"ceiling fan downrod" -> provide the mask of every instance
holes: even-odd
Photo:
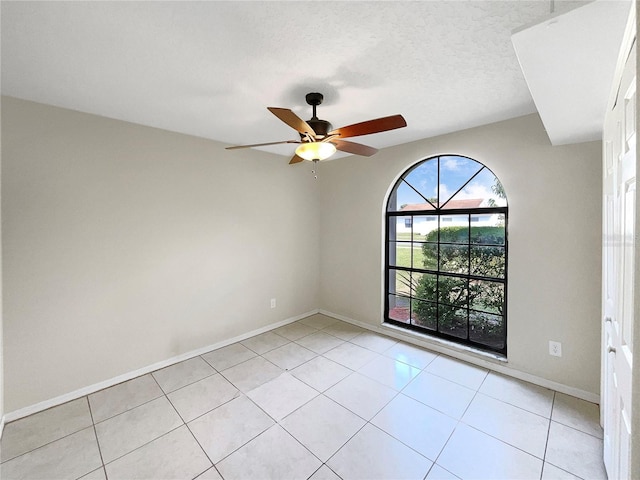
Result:
[[[312,106],[313,114],[313,119],[317,119],[316,107],[322,103],[324,98],[322,94],[317,92],[312,92],[305,95],[306,103]]]

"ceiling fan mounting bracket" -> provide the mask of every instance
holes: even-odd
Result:
[[[313,92],[311,93],[306,94],[305,98],[307,103],[315,107],[323,103],[323,97],[322,93]]]

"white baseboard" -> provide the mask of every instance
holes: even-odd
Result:
[[[188,352],[118,376],[50,399],[42,402],[7,413],[2,418],[2,424],[10,422],[68,402],[149,373],[197,356],[232,344],[288,324],[320,312],[316,309],[260,328],[232,338]]]
[[[0,416],[0,441],[2,438],[5,422],[5,418],[4,414],[1,418]]]
[[[594,403],[600,404],[600,395],[559,383],[509,367],[506,360],[495,355],[472,351],[468,348],[455,345],[450,342],[440,341],[390,325],[384,325],[376,326],[352,319],[320,308],[319,313],[344,321],[351,324],[425,348],[438,353],[442,353],[475,365],[540,386],[547,388]]]

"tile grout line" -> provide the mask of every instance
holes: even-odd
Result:
[[[298,367],[303,365],[316,358],[318,355],[317,353],[309,349],[298,344],[294,340],[284,346],[293,344],[313,354],[313,357],[303,361],[302,363],[296,365],[289,368],[283,367],[275,363],[276,362],[265,357],[265,360],[269,361],[274,364],[280,368],[285,372],[290,372]],[[266,353],[272,352],[283,347],[278,347],[278,348]]]
[[[292,343],[296,343],[297,346],[298,345],[302,348],[304,348],[309,351],[313,353],[314,355],[313,357],[294,367],[290,369],[286,369],[285,371],[290,372],[314,360],[320,356],[323,355],[314,351],[303,346],[298,344],[294,341],[292,341]]]
[[[314,457],[322,464],[311,474],[311,476],[325,464],[325,462],[319,458],[308,448],[282,425],[281,425],[279,421],[276,421],[275,425],[279,426],[282,430]],[[266,430],[265,432],[273,427],[273,426]],[[318,397],[313,397],[316,398]]]
[[[203,358],[202,359],[202,355],[198,355],[189,359],[171,365],[155,371],[149,372],[154,379],[158,385],[165,394],[169,394],[196,383],[210,377],[220,373],[217,369]],[[167,369],[179,364],[190,361],[197,358],[200,359],[213,370],[213,373],[208,374],[203,377],[167,392],[160,386],[158,381],[153,374],[162,370]]]
[[[162,392],[162,394],[158,396],[148,400],[144,401],[144,402],[113,415],[104,419],[95,422],[95,425],[98,425],[107,421],[115,418],[132,411],[139,407],[146,405],[150,403],[163,397],[164,396],[164,392]]]
[[[137,407],[134,407],[122,413],[109,418],[113,418],[127,412],[134,410],[134,409],[147,404],[151,402],[159,399],[164,396],[167,400],[178,416],[183,422],[183,424],[171,429],[164,433],[125,453],[113,459],[107,463],[112,463],[136,451],[169,434],[175,431],[185,425],[184,421],[164,392],[153,375],[151,376],[160,390],[162,391],[162,395],[142,404]],[[106,476],[106,466],[103,459],[103,464],[105,471]],[[97,423],[101,423],[109,419],[107,419]]]
[[[180,425],[177,427],[173,428],[166,432],[162,434],[127,452],[111,460],[106,463],[110,464],[127,456],[134,452],[143,448],[157,440],[170,434],[174,432],[180,428],[185,425]],[[105,465],[105,473],[106,471],[106,464]]]
[[[328,461],[356,435],[368,424],[370,424],[370,421],[366,420],[356,413],[352,411],[335,400],[327,396],[322,392],[319,391],[309,384],[308,386],[319,393],[311,399],[306,402],[295,409],[280,420],[275,419],[254,402],[251,398],[247,396],[247,398],[270,418],[275,422],[274,425],[277,425],[283,430],[292,438],[306,450],[315,458],[319,460],[321,464],[316,471],[320,469],[325,464],[333,473],[333,471],[327,464]],[[285,426],[280,422],[285,419],[311,402],[320,396],[324,396],[323,397],[350,412],[365,422],[362,427],[361,427],[342,444],[329,458],[326,462],[320,459],[299,440],[289,432]],[[225,457],[226,458],[231,455],[244,446],[257,438],[273,427],[273,425],[267,429],[235,450]],[[396,391],[396,395],[382,406],[373,416],[372,419],[378,413],[400,393],[399,391]],[[346,378],[358,372],[356,370],[352,370],[348,367],[341,365],[352,371]],[[326,358],[321,354],[316,354],[315,358],[321,357]],[[314,359],[310,359],[302,364],[303,365]],[[349,342],[347,340],[343,340],[343,343]],[[300,381],[304,384],[307,385],[306,383],[298,379]],[[379,428],[374,426],[376,425],[371,424],[374,428]],[[289,370],[284,370],[283,373],[288,371]],[[366,362],[365,365],[369,363],[370,362]],[[291,375],[295,378],[297,377]],[[341,381],[345,379],[339,380]],[[336,384],[338,383],[340,382],[336,382]],[[391,437],[395,439],[395,437]],[[313,476],[314,472],[311,476]],[[337,363],[340,365],[342,364]],[[291,341],[294,342],[296,341]],[[338,347],[333,347],[336,348]],[[269,352],[264,352],[267,353]],[[379,352],[374,352],[377,353]],[[269,359],[264,359],[267,360]],[[269,382],[264,382],[267,383]]]
[[[446,471],[450,471],[439,465],[437,462],[449,443],[455,432],[461,422],[459,419],[449,435],[446,441],[440,450],[440,451],[436,457],[433,462],[432,469],[433,465],[437,465],[441,468],[445,469]]]
[[[518,446],[514,445],[508,441],[502,439],[492,434],[488,433],[473,425],[467,423],[463,421],[461,416],[460,422],[464,425],[475,430],[492,438],[504,444],[520,451],[528,455],[540,460],[544,463],[544,458],[539,457],[536,455],[529,452]],[[523,409],[519,409],[528,413],[532,413],[527,411]],[[481,395],[485,395],[479,392]],[[543,418],[547,418],[537,415]],[[519,407],[513,406],[517,408]]]
[[[163,395],[138,406],[141,406],[164,396],[183,423],[179,426],[166,432],[163,434],[138,447],[115,459],[112,462],[125,456],[175,431],[183,426],[185,426],[211,464],[212,465],[202,472],[198,473],[198,476],[209,470],[211,468],[213,468],[222,476],[209,456],[193,433],[188,424],[182,416],[168,396],[169,393],[172,393],[193,384],[217,374],[219,374],[235,388],[240,395],[236,396],[211,410],[208,411],[191,420],[192,421],[209,413],[217,408],[230,402],[240,396],[244,395],[244,393],[225,377],[212,365],[203,358],[203,360],[216,372],[192,383],[183,386],[170,392],[165,392],[154,375],[150,372],[151,376],[160,390],[162,391]],[[255,358],[262,355],[256,354]],[[114,418],[116,415],[109,418]],[[105,475],[106,473],[106,467],[105,469]],[[134,410],[132,409],[126,411]]]
[[[420,455],[424,457],[423,455],[392,435],[373,424],[371,420],[377,416],[387,405],[400,395],[401,392],[392,388],[390,389],[395,391],[395,395],[390,399],[373,414],[370,419],[364,418],[355,412],[330,397],[325,396],[331,401],[343,408],[352,413],[365,422],[363,426],[356,431],[352,436],[339,447],[327,461],[327,462],[334,456],[350,441],[362,430],[368,425],[379,430],[390,437],[406,446]],[[358,371],[354,371],[343,379],[341,381],[359,372]],[[379,382],[375,382],[385,387],[391,388],[384,385]],[[370,378],[361,374],[359,374],[366,378]]]
[[[552,420],[554,405],[555,407],[555,402],[556,392],[554,391],[549,419],[549,424],[548,426],[544,452],[543,457],[543,467],[541,471],[541,474],[540,479],[542,480],[542,476],[544,472],[544,468],[546,461],[546,457],[549,440],[551,424]]]
[[[340,477],[334,469],[332,469],[326,462],[322,464],[328,468],[339,480],[343,480],[343,477]]]
[[[591,480],[591,479],[577,475],[578,474],[568,471],[566,468],[560,467],[554,464],[549,462],[545,462],[545,466],[547,464],[551,465],[557,469],[568,474],[577,479],[582,480]]]
[[[206,451],[187,423],[185,423],[185,426],[204,454],[206,458],[210,461],[211,465],[212,466],[201,472],[194,478],[196,478],[211,469],[211,468],[215,469],[218,474],[222,477],[221,473],[220,473],[212,459],[211,459]]]
[[[197,416],[187,422],[183,418],[178,412],[178,414],[183,421],[185,425],[194,421],[201,418],[206,415],[223,406],[241,397],[246,395],[234,386],[239,394],[230,399],[225,401],[217,406]],[[177,410],[173,403],[169,400],[173,407]]]
[[[218,408],[229,403],[239,397],[243,395],[243,392],[235,386],[232,382],[222,375],[222,373],[216,370],[216,373],[203,378],[197,381],[175,390],[173,390],[170,392],[165,392],[159,384],[158,385],[163,392],[166,398],[178,415],[183,422],[184,425],[188,427],[188,423],[192,422],[200,418]],[[236,389],[239,395],[237,395],[227,400],[213,408],[195,417],[187,422],[180,412],[178,410],[169,397],[169,395],[182,389],[206,379],[211,377],[215,375],[219,375],[226,381]]]
[[[224,377],[227,381],[231,381],[225,376],[224,375],[223,371],[224,372],[243,364],[256,359],[257,358],[262,356],[260,355],[259,355],[249,349],[252,353],[256,354],[254,356],[250,358],[237,363],[224,369],[218,371],[218,373]]]
[[[274,425],[278,425],[281,428],[297,442],[300,443],[295,437],[288,432],[284,426],[282,426],[278,420],[274,418],[267,412],[250,398],[247,394],[249,392],[244,392],[238,388],[235,384],[225,377],[224,378],[231,384],[240,392],[240,396],[243,396],[262,412],[270,419],[274,422],[274,423],[264,430],[257,435],[247,441],[220,459],[218,463],[220,463],[246,445],[259,437],[274,426]],[[295,411],[297,410],[319,396],[320,395],[322,395],[322,392],[319,392],[314,388],[310,386],[308,387],[311,388],[320,394],[318,395],[317,395],[308,401],[303,405],[294,410]],[[268,362],[272,364],[274,363],[272,361],[271,363],[268,359],[264,358],[262,354],[258,354],[255,352],[253,353],[256,353],[256,357],[252,357],[255,358],[259,357]],[[207,454],[207,458],[211,461],[213,466],[216,470],[222,477],[222,475],[217,468],[215,463],[210,459],[208,455]],[[288,371],[287,370],[281,369],[283,371],[275,378],[277,378],[284,373]],[[273,380],[275,379],[272,379],[268,381],[263,383],[264,384],[259,385],[253,389],[258,388],[268,382]],[[234,397],[234,398],[225,403],[225,404],[230,402],[235,399],[241,397]],[[187,427],[194,437],[195,439],[195,436],[187,424]],[[305,445],[300,444],[307,450],[308,450]],[[209,413],[219,407],[217,407],[212,410],[208,412],[206,412]],[[315,458],[317,458],[313,453],[309,451]],[[251,349],[249,347],[245,346],[246,349],[247,347],[250,351]],[[318,459],[318,460],[323,464],[325,463]],[[276,365],[275,364],[273,364],[278,368],[281,368]],[[291,414],[294,412],[290,412],[287,416]],[[267,353],[273,350],[268,350],[270,351],[264,352]],[[288,343],[292,343],[295,341],[291,341]],[[202,447],[199,442],[198,443],[202,449]],[[199,417],[198,418],[206,414],[206,413],[205,413]],[[197,438],[196,437],[196,441],[198,441]],[[222,375],[222,372],[219,373]],[[302,383],[305,383],[300,380]],[[277,347],[275,348],[279,348],[281,347]],[[245,362],[240,362],[243,363]],[[234,367],[229,367],[232,368]]]
[[[442,468],[449,472],[450,471],[436,463],[444,451],[460,424],[466,425],[467,424],[462,422],[462,419],[467,410],[479,392],[480,389],[488,377],[489,373],[488,371],[483,380],[476,391],[474,395],[465,409],[465,410],[461,415],[459,419],[456,419],[456,424],[452,430],[446,441],[438,454],[433,462],[432,469],[433,465],[437,465]]]
[[[251,400],[247,395],[240,391],[241,395],[237,397],[224,404],[227,404],[234,400],[239,398],[244,397],[265,414],[270,419],[274,421],[274,423],[261,432],[237,447],[237,448],[227,454],[223,457],[217,462],[218,464],[249,443],[260,436],[275,425],[279,423],[269,415],[260,407]],[[213,467],[220,473],[216,466],[216,464],[208,455],[205,450],[205,454],[211,462]],[[202,449],[202,447],[200,443],[191,430],[187,423],[187,427],[194,437]],[[214,409],[206,413],[210,413],[216,409]]]
[[[488,370],[478,388],[475,391],[473,396],[464,410],[458,419],[456,425],[452,431],[447,441],[440,451],[437,458],[439,458],[442,453],[445,449],[451,438],[460,424],[467,426],[469,426],[461,420],[467,412],[469,408],[479,393],[480,389],[486,380],[489,374]],[[461,385],[456,382],[452,382],[459,385]],[[437,459],[433,462],[436,463]],[[444,378],[443,376],[439,378]]]
[[[521,407],[491,396],[479,391],[491,372],[489,372],[479,387],[464,413],[466,412],[477,395],[483,395],[494,400],[505,404],[529,414],[531,414],[549,421],[549,425],[547,428],[547,436],[545,442],[545,451],[542,457],[540,457],[527,451],[522,448],[515,445],[492,434],[486,432],[475,426],[463,421],[462,416],[459,421],[459,422],[482,433],[491,437],[507,445],[517,449],[535,458],[540,459],[544,464],[546,452],[546,444],[548,441],[548,434],[551,422],[551,412],[548,418],[542,415],[532,412]],[[552,391],[555,399],[555,391]],[[552,401],[552,410],[553,408],[553,399]]]
[[[593,434],[580,429],[576,427],[560,421],[552,419],[549,419],[553,422],[576,431],[594,438],[600,441],[603,441],[603,438]]]
[[[531,414],[535,415],[544,419],[550,419],[550,413],[548,418],[546,415],[540,413],[524,407],[503,399],[499,398],[493,394],[488,393],[479,391],[479,393],[493,400],[501,402],[510,406]],[[555,391],[551,390],[552,393],[555,393]]]
[[[108,480],[108,476],[106,471],[106,467],[102,453],[99,440],[97,434],[96,425],[94,420],[91,405],[87,394],[86,399],[92,423],[93,430],[100,457],[102,469],[105,475],[105,479]]]
[[[364,422],[363,426],[361,427],[338,448],[327,460],[324,464],[327,464],[345,445],[350,441],[361,431],[367,426],[370,422],[364,419],[363,419],[353,412],[350,412],[362,419]],[[327,466],[332,472],[333,470],[332,468],[327,465]],[[336,402],[338,405],[343,406],[341,405]],[[335,402],[334,400],[330,399],[331,400]],[[345,408],[346,410],[346,407],[342,407]]]
[[[325,463],[323,463],[309,476],[308,476],[306,480],[310,480],[324,465],[325,467]],[[329,468],[328,466],[327,468]]]
[[[74,432],[67,434],[59,438],[57,438],[46,443],[38,446],[30,450],[10,458],[1,462],[0,465],[4,465],[9,462],[16,459],[28,454],[36,451],[42,448],[52,444],[60,440],[64,439],[81,431],[92,427],[90,426],[83,427],[83,428]]]
[[[0,465],[3,465],[8,462],[21,457],[25,455],[36,451],[46,446],[48,446],[58,441],[69,437],[80,432],[89,428],[93,427],[93,419],[91,418],[92,424],[86,426],[57,438],[56,438],[13,457],[7,459],[0,462]],[[60,406],[65,405],[65,404],[78,401],[87,396],[83,396],[65,403]],[[23,418],[28,418],[42,412],[38,412]],[[23,419],[18,419],[11,422],[10,423],[18,422]],[[51,407],[43,411],[50,410],[59,406],[55,407]]]
[[[219,460],[217,463],[220,463],[233,454],[248,444],[262,435],[271,428],[275,425],[279,425],[279,422],[270,415],[243,392],[241,392],[244,397],[263,413],[271,420],[273,421],[273,424],[266,428],[261,432],[256,435],[245,442]],[[215,467],[216,464],[212,462]],[[284,427],[280,426],[285,430]]]
[[[315,388],[298,379],[294,376],[290,374],[288,370],[284,370],[277,378],[279,378],[283,373],[288,373],[294,378],[318,393],[318,394],[286,415],[282,420],[292,414],[312,401],[319,396],[324,394]],[[249,400],[266,415],[273,420],[276,424],[280,425],[280,421],[273,417],[255,402],[254,402],[252,398],[247,395],[250,391],[254,390],[276,379],[272,379],[258,386],[248,392],[244,393],[248,400]],[[288,432],[283,426],[281,426],[284,430]]]
[[[107,463],[112,463],[140,449],[173,432],[174,432],[185,424],[184,421],[176,409],[173,405],[160,385],[154,376],[149,371],[149,374],[158,387],[162,393],[160,396],[139,405],[119,414],[104,420],[103,422],[112,418],[114,418],[123,413],[129,412],[137,408],[150,403],[164,396],[178,416],[182,421],[182,425],[180,425],[154,438],[119,456]],[[106,465],[103,460],[104,469],[106,476],[107,469]]]
[[[122,411],[105,418],[97,421],[95,424],[99,424],[133,410],[141,406],[149,403],[160,398],[164,395],[164,392],[155,379],[150,371],[149,373],[141,375],[132,379],[122,382],[118,384],[98,391],[86,396],[88,400],[91,395],[101,392],[105,391],[117,386],[122,385],[128,382],[136,380],[144,377],[148,375],[152,378],[160,390],[161,394],[157,396],[147,400],[137,405],[128,408]]]
[[[163,393],[164,398],[166,399],[180,419],[183,423],[183,425],[187,425],[184,419],[180,413],[177,409],[173,404],[169,398],[167,392],[164,391],[155,377],[152,376],[157,385]],[[160,436],[156,438],[159,438],[163,435]]]
[[[246,396],[246,392],[245,392],[232,382],[229,378],[225,376],[223,372],[226,371],[248,362],[254,360],[258,357],[282,371],[277,376],[269,380],[270,381],[276,378],[286,371],[282,369],[276,365],[272,362],[258,354],[254,357],[238,364],[228,369],[226,369],[222,372],[218,372],[223,376],[223,378],[235,387],[239,391]],[[263,384],[257,386],[250,389],[249,391],[254,389]],[[266,383],[268,382],[263,382]]]
[[[367,421],[365,425],[367,424],[387,435],[410,450],[414,452],[427,460],[432,462],[432,467],[434,463],[435,465],[435,460],[432,460],[424,454],[417,450],[412,446],[406,443],[401,439],[396,437],[382,428],[374,424],[370,421]],[[384,409],[384,406],[380,411],[376,413],[372,419]],[[431,469],[431,466],[425,475],[426,476]],[[345,445],[343,445],[339,448],[341,448]],[[351,440],[352,436],[349,440]]]
[[[184,426],[188,428],[188,426],[167,395],[162,389],[154,376],[154,380],[163,393],[163,395],[147,402],[143,404],[139,405],[140,406],[147,404],[164,396],[172,407],[180,419],[183,423],[177,427],[173,428],[141,445],[110,461],[109,463],[112,463],[136,451],[173,432]],[[103,465],[105,468],[105,475],[106,473],[106,466],[103,461]],[[130,411],[138,407],[133,408],[126,411]],[[109,418],[114,418],[117,415]],[[199,475],[205,472],[200,472]],[[189,428],[189,432],[192,433],[190,430]],[[213,461],[212,464],[213,467]]]
[[[514,445],[491,434],[487,433],[472,425],[466,423],[461,421],[460,419],[460,423],[478,432],[488,436],[501,443],[505,445],[515,449],[540,461],[544,463],[544,459],[524,450],[520,447]]]
[[[285,337],[274,332],[275,328],[274,330],[269,330],[260,334],[243,340],[236,343],[239,343],[256,354],[256,355],[261,356],[267,353],[283,346],[289,343],[293,342],[293,341]],[[287,341],[283,344],[260,353],[248,346],[243,343],[254,338],[271,333]]]

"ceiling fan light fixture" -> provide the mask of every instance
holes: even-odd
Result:
[[[295,153],[306,160],[313,161],[317,160],[321,161],[326,159],[333,155],[336,151],[336,146],[328,142],[306,142],[308,143],[303,143],[297,147]]]

